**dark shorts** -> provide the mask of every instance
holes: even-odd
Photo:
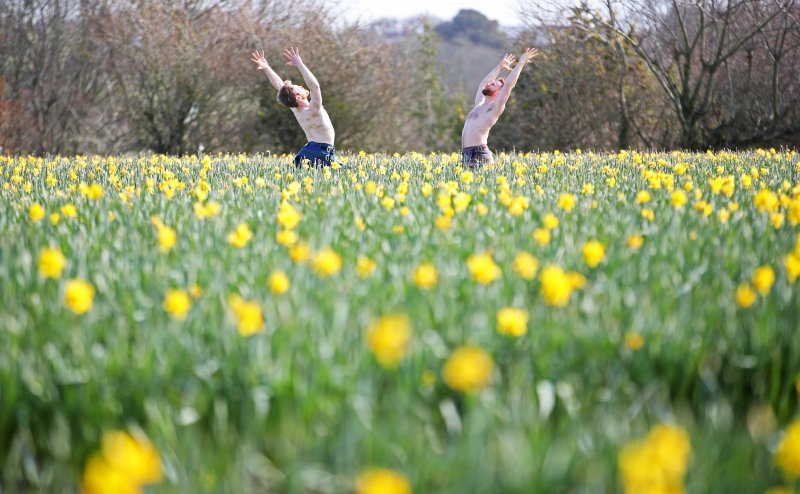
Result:
[[[298,153],[294,159],[295,166],[300,166],[303,164],[303,160],[308,160],[311,167],[312,166],[330,166],[332,161],[335,159],[335,150],[333,145],[309,141]]]
[[[475,168],[484,164],[490,164],[494,162],[492,154],[487,145],[478,145],[480,146],[475,146],[463,148],[462,153],[462,162],[470,168]]]

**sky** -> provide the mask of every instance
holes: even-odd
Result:
[[[366,21],[374,20],[385,17],[406,18],[426,13],[444,20],[451,20],[460,9],[471,9],[479,11],[489,18],[498,21],[503,26],[515,26],[519,24],[517,10],[518,0],[340,0],[339,4],[342,11],[350,20],[360,19]]]

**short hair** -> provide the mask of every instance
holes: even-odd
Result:
[[[282,104],[288,107],[293,108],[298,106],[293,86],[291,85],[291,81],[286,80],[283,85],[280,89],[277,96],[277,101]]]

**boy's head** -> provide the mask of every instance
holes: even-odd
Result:
[[[292,84],[290,80],[286,80],[278,92],[277,99],[279,103],[291,108],[295,108],[304,102],[306,102],[310,92],[301,86]]]

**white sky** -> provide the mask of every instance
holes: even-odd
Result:
[[[406,18],[425,13],[446,20],[452,19],[460,9],[471,9],[479,11],[490,19],[499,21],[502,26],[514,26],[519,24],[517,12],[518,0],[339,0],[338,4],[343,14],[351,20],[360,19],[366,21],[373,20],[385,17]]]

